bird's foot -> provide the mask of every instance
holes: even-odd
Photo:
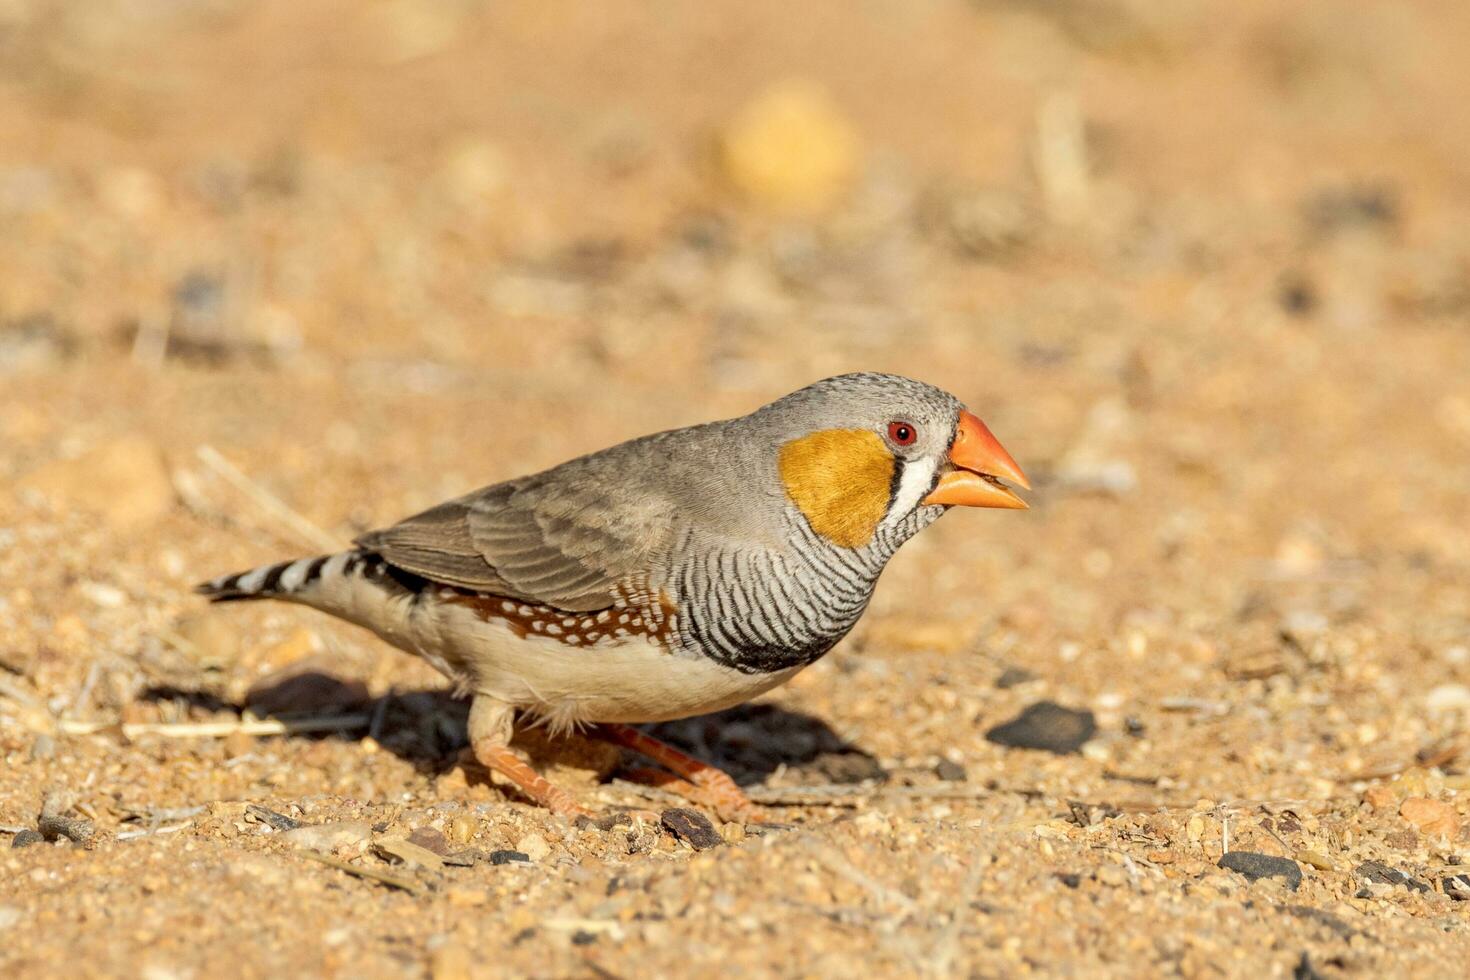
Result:
[[[670,777],[655,770],[638,770],[649,778],[637,780],[669,790],[712,809],[724,820],[744,822],[761,822],[760,811],[727,773],[633,727],[622,724],[601,724],[592,729],[591,734],[641,754],[669,770],[679,778]]]
[[[756,806],[731,782],[732,793],[722,788],[703,786],[664,770],[647,767],[630,767],[622,770],[620,775],[630,781],[676,794],[696,804],[714,811],[723,821],[743,823],[763,823],[766,819]]]
[[[560,817],[575,822],[584,819],[596,822],[597,817],[593,812],[580,805],[572,794],[540,775],[503,743],[487,739],[474,741],[473,749],[476,759],[487,768],[507,778],[528,798]]]

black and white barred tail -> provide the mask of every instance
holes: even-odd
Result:
[[[333,556],[319,556],[278,563],[224,576],[196,585],[195,591],[216,601],[226,601],[261,598],[280,598],[287,597],[318,582],[324,569]]]
[[[368,573],[370,566],[382,565],[381,558],[359,548],[335,554],[305,558],[268,565],[214,579],[196,586],[195,591],[217,602],[250,599],[300,599],[326,581]]]

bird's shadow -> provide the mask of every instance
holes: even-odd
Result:
[[[360,741],[371,734],[382,747],[426,772],[441,773],[455,766],[468,743],[466,732],[469,702],[443,689],[416,689],[372,698],[361,683],[318,671],[304,671],[252,692],[246,704],[237,704],[206,691],[167,686],[147,687],[138,698],[149,703],[176,703],[178,713],[242,713],[248,708],[255,716],[287,719],[305,714],[359,714],[369,719],[364,726],[336,732],[291,734],[292,739]],[[646,726],[647,733],[729,773],[740,785],[758,785],[780,768],[808,783],[853,783],[887,778],[875,757],[843,738],[819,718],[768,703],[743,705],[713,714]]]

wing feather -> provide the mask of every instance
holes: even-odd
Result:
[[[650,570],[670,538],[674,504],[656,493],[608,494],[609,476],[596,457],[585,457],[542,474],[492,486],[435,507],[392,526],[363,535],[356,543],[376,552],[393,565],[436,582],[576,611],[606,608],[617,601],[619,587]]]

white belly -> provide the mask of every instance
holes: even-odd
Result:
[[[481,618],[465,606],[446,604],[432,607],[413,623],[411,631],[414,649],[438,669],[478,694],[486,694],[542,717],[555,729],[585,722],[643,723],[675,719],[716,711],[739,704],[785,682],[802,668],[794,667],[773,673],[743,673],[700,656],[672,652],[643,636],[603,641],[588,647],[573,647],[545,635],[518,635],[502,620]]]

